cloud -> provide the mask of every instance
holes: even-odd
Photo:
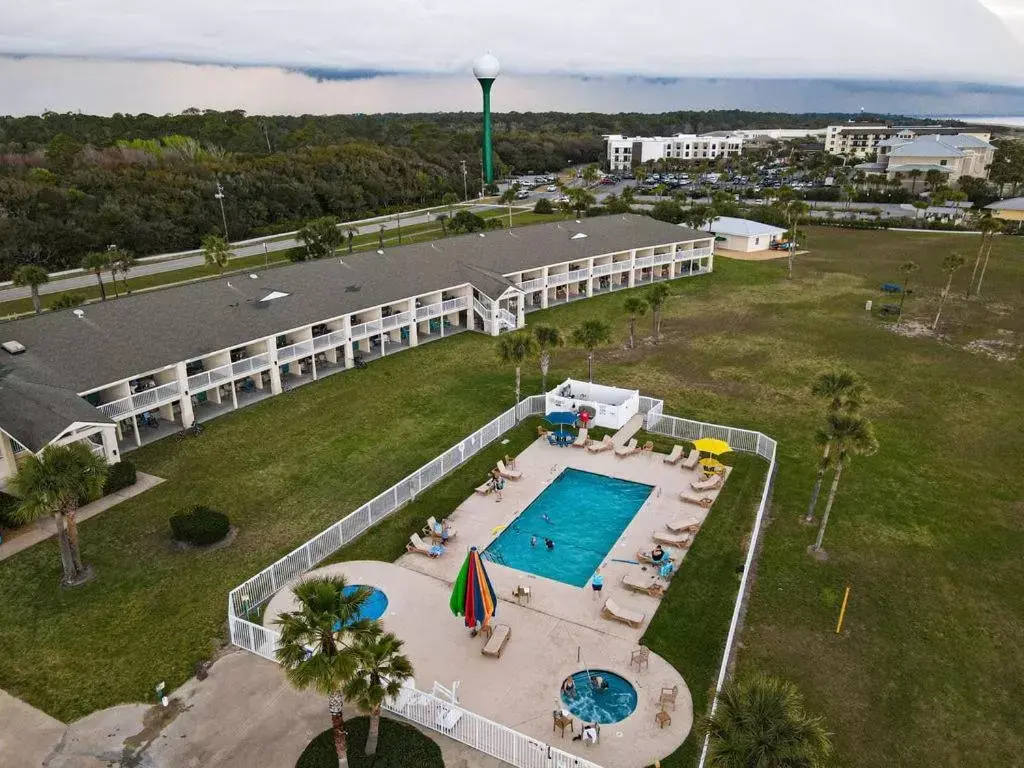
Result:
[[[687,76],[882,77],[905,80],[926,78],[1005,83],[1024,83],[1024,48],[997,16],[976,0],[820,0],[735,0],[712,6],[704,0],[653,0],[634,6],[608,0],[554,3],[544,0],[482,5],[478,0],[295,0],[179,0],[174,3],[140,3],[136,0],[35,0],[7,5],[0,35],[0,53],[180,61],[359,72],[448,73],[467,71],[474,57],[488,48],[502,60],[505,71],[518,74],[633,75],[670,78]],[[1009,0],[985,0],[997,10]]]

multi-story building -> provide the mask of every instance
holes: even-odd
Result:
[[[690,160],[713,159],[741,154],[743,145],[743,137],[735,135],[700,135],[680,133],[670,137],[626,137],[619,135],[604,135],[608,167],[611,172],[626,171],[640,164],[655,160],[664,159]]]
[[[879,143],[886,140],[895,139],[907,141],[926,135],[956,135],[962,133],[962,129],[953,127],[920,125],[912,126],[897,126],[886,124],[847,123],[842,125],[832,125],[827,127],[825,135],[825,150],[831,154],[862,158],[876,154]],[[991,137],[991,133],[974,131],[965,133],[987,143]]]
[[[890,138],[877,143],[877,159],[873,162],[858,164],[855,168],[870,174],[885,174],[889,179],[910,178],[912,172],[926,173],[932,170],[938,171],[946,176],[946,183],[955,184],[963,175],[987,179],[994,156],[995,146],[971,134],[942,135],[928,134],[914,139]]]
[[[528,311],[647,283],[706,274],[713,270],[713,236],[637,215],[618,215],[468,235],[370,253],[360,253],[158,290],[70,310],[49,312],[0,325],[5,349],[0,356],[0,482],[17,471],[17,457],[27,451],[37,453],[48,445],[81,441],[113,463],[131,449],[210,418],[381,357],[468,330],[494,335],[523,326]]]

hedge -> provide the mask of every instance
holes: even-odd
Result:
[[[129,461],[123,460],[109,467],[103,490],[103,495],[105,496],[130,486],[136,482],[137,476],[135,465]]]
[[[190,544],[196,546],[208,546],[221,540],[228,534],[230,527],[229,519],[226,515],[201,505],[194,505],[185,511],[177,513],[170,518],[170,525],[173,537],[176,541]]]

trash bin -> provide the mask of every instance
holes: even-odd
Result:
[[[872,306],[873,304],[872,300],[867,300],[865,303],[865,311],[871,312],[870,311],[872,310]]]

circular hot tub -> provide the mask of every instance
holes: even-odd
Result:
[[[359,620],[372,620],[379,619],[386,612],[389,602],[385,593],[380,589],[366,585],[348,585],[343,591],[344,596],[349,596],[361,589],[367,589],[371,590],[369,597],[360,608],[357,615],[347,622],[346,626]],[[340,629],[340,624],[335,629]]]
[[[565,708],[583,722],[594,722],[602,724],[614,723],[625,719],[636,709],[638,700],[636,689],[628,680],[612,672],[604,670],[584,670],[571,675],[574,686],[574,693],[562,692],[561,699]]]

